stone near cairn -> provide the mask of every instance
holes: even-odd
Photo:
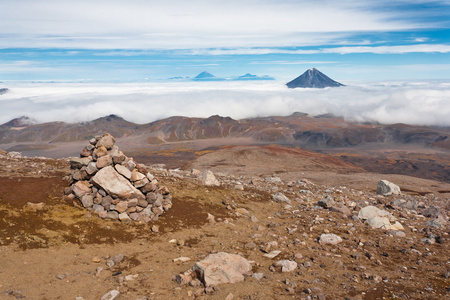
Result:
[[[141,221],[147,223],[155,220],[172,206],[172,198],[167,187],[158,185],[157,181],[144,165],[135,163],[132,158],[125,156],[115,144],[115,138],[111,135],[107,133],[89,140],[89,144],[80,152],[80,158],[71,158],[70,163],[72,171],[68,179],[71,186],[67,189],[66,194],[73,194],[73,197],[79,200],[82,206],[104,219],[118,219],[122,221]]]

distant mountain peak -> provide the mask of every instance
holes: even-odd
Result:
[[[317,88],[334,87],[345,86],[340,83],[333,80],[315,68],[311,68],[304,72],[303,74],[291,81],[286,84],[288,88]]]
[[[204,71],[202,72],[195,77],[193,78],[198,79],[211,78],[215,78],[215,76],[210,73],[206,71]]]
[[[245,73],[247,74],[238,77],[233,80],[273,80],[275,79],[267,75],[260,76],[251,74],[252,73]]]
[[[205,71],[203,72],[202,72],[192,79],[192,80],[197,81],[222,81],[226,79],[220,78],[219,78],[206,71]]]
[[[2,126],[5,126],[14,128],[25,127],[37,124],[37,121],[27,116],[21,116],[21,117],[13,119],[8,122],[3,124]]]
[[[128,122],[121,117],[115,114],[110,114],[110,115],[98,118],[92,122],[113,122],[111,121],[120,122]]]

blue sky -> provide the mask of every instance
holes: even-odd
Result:
[[[140,81],[162,79],[179,76],[192,77],[205,70],[219,77],[239,76],[248,73],[272,76],[279,80],[290,80],[314,66],[334,79],[345,83],[360,80],[420,80],[439,79],[446,80],[450,78],[450,0],[427,1],[413,0],[408,1],[366,0],[335,1],[327,0],[304,1],[292,0],[240,0],[218,1],[194,0],[190,1],[170,0],[165,1],[139,0],[121,1],[115,0],[79,1],[24,0],[16,1],[0,0],[0,81],[33,80],[102,81]]]

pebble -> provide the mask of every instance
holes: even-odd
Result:
[[[101,300],[113,300],[119,296],[120,292],[116,290],[112,290],[110,291],[104,295],[102,296]]]
[[[139,275],[137,274],[132,274],[134,275],[129,275],[125,276],[124,280],[127,281],[132,281],[138,278]]]
[[[236,210],[236,214],[237,213],[244,215],[249,215],[249,211],[247,209],[243,208],[237,208]]]
[[[277,256],[282,252],[278,250],[273,250],[275,251],[272,251],[263,255],[265,257],[271,258],[271,259],[276,257]]]
[[[245,250],[246,249],[254,249],[258,246],[253,242],[250,242],[244,245]]]
[[[114,256],[110,259],[116,264],[120,263],[124,258],[126,256],[123,254],[118,254]]]
[[[230,300],[234,299],[234,295],[231,293],[229,293],[225,299],[226,300]]]
[[[393,236],[402,237],[406,237],[406,234],[402,231],[392,231],[389,233]]]
[[[191,258],[187,257],[179,257],[172,260],[174,261],[172,262],[177,263],[183,263],[187,262],[191,260]]]
[[[258,219],[256,216],[252,215],[250,218],[250,221],[255,223],[260,221]]]

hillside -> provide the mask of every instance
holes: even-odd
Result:
[[[0,275],[0,295],[6,299],[101,298],[109,293],[118,294],[117,299],[290,299],[294,297],[318,299],[378,299],[389,298],[444,299],[448,293],[448,238],[449,184],[399,175],[383,176],[365,171],[327,155],[277,146],[241,146],[223,148],[192,160],[185,170],[169,170],[160,165],[147,166],[153,177],[171,192],[173,206],[158,219],[147,224],[104,219],[93,210],[88,212],[72,194],[67,182],[62,180],[72,173],[68,159],[26,158],[16,153],[0,154],[0,244],[2,271]],[[203,277],[180,285],[178,279],[197,262],[219,252],[236,255],[250,264],[252,269],[234,278],[240,278],[237,282],[207,286]],[[375,228],[362,218],[368,209],[388,214],[387,221],[396,228]],[[378,180],[387,178],[400,186],[404,194],[387,196],[376,194]],[[218,186],[207,184],[202,178],[206,170],[214,170]],[[414,191],[427,190],[422,196]]]
[[[161,143],[205,139],[235,137],[250,138],[257,142],[291,144],[307,147],[311,149],[352,147],[353,146],[387,144],[391,143],[435,147],[450,150],[450,128],[445,128],[414,126],[402,124],[385,125],[379,124],[367,124],[348,122],[341,118],[326,115],[313,117],[309,115],[295,112],[293,115],[284,117],[278,116],[236,120],[229,117],[213,116],[205,118],[172,117],[141,125],[129,122],[118,116],[112,115],[87,122],[73,124],[61,122],[23,125],[14,125],[17,119],[8,122],[0,126],[0,145],[23,142],[34,143],[49,143],[82,141],[103,132],[110,132],[118,138],[136,135],[148,136],[149,142]]]
[[[22,152],[27,155],[38,156],[60,157],[77,155],[72,144],[81,144],[93,136],[109,132],[122,141],[125,149],[146,162],[162,162],[173,168],[180,167],[189,160],[202,154],[202,150],[211,151],[227,145],[264,145],[275,144],[293,147],[300,147],[318,152],[331,154],[343,160],[373,172],[402,174],[450,182],[450,128],[414,126],[402,124],[383,125],[379,124],[365,124],[350,122],[328,115],[315,116],[299,113],[295,113],[289,116],[278,116],[236,120],[228,117],[214,116],[206,118],[171,117],[146,124],[135,124],[113,115],[82,123],[71,124],[60,122],[24,125],[22,121],[13,120],[0,126],[0,149]]]

